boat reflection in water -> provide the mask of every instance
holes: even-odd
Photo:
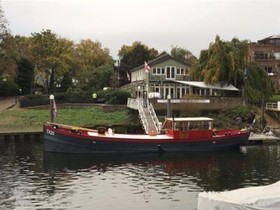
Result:
[[[0,144],[0,192],[0,209],[91,209],[106,210],[110,209],[119,210],[124,210],[128,209],[141,210],[159,209],[164,210],[180,210],[184,209],[193,210],[197,209],[197,202],[198,194],[203,191],[223,191],[252,186],[272,184],[280,179],[280,145],[246,147],[248,153],[244,154],[237,151],[204,152],[194,153],[164,153],[160,155],[156,153],[105,155],[64,154],[56,153],[42,153],[42,145]]]
[[[71,171],[75,170],[79,171],[88,170],[97,171],[106,173],[108,171],[128,167],[131,173],[138,173],[139,171],[154,168],[154,173],[150,171],[146,175],[149,176],[158,176],[158,172],[163,173],[168,177],[177,176],[181,176],[181,182],[186,177],[188,181],[195,182],[195,189],[205,190],[209,189],[214,190],[219,190],[224,187],[229,188],[233,188],[242,180],[238,180],[246,167],[246,156],[238,151],[223,151],[225,152],[187,153],[180,153],[176,154],[172,153],[165,153],[161,154],[155,153],[131,154],[114,155],[72,154],[52,153],[44,152],[44,169],[47,171]],[[141,174],[145,176],[145,172]]]

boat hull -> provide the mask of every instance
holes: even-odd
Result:
[[[218,138],[200,139],[175,139],[166,135],[148,136],[150,135],[127,135],[119,136],[115,135],[95,134],[91,136],[81,133],[73,132],[57,129],[52,126],[45,125],[43,137],[44,141],[44,151],[49,152],[72,153],[96,153],[94,154],[103,153],[132,153],[155,152],[184,152],[207,151],[211,151],[233,149],[237,149],[242,145],[247,144],[249,133],[246,132],[234,135],[230,135]]]

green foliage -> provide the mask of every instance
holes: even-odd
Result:
[[[232,41],[228,42],[221,40],[219,36],[216,36],[215,42],[210,44],[209,49],[201,52],[198,64],[194,65],[191,70],[191,77],[196,80],[204,80],[205,83],[210,84],[215,84],[220,83],[225,85],[228,84],[233,84],[238,87],[241,87],[243,84],[243,70],[245,67],[245,58],[248,48],[248,41],[240,41],[236,38],[232,39]]]
[[[271,97],[273,92],[272,87],[272,83],[269,77],[264,69],[263,69],[255,63],[250,63],[247,67],[248,72],[247,79],[245,79],[245,94],[248,101],[249,102],[253,104],[257,104],[261,102],[264,99],[266,101]]]
[[[181,48],[177,46],[176,47],[172,46],[171,52],[171,56],[178,61],[179,61],[188,65],[189,66],[191,66],[195,64],[196,62],[197,64],[197,59],[190,51],[183,48]]]
[[[60,104],[65,103],[97,103],[118,104],[126,104],[127,102],[127,98],[130,97],[130,93],[126,91],[115,89],[111,89],[107,90],[97,91],[97,98],[95,101],[92,96],[93,92],[92,91],[82,92],[63,93],[59,93],[55,94],[55,99],[56,103]],[[23,97],[22,97],[20,101],[20,106],[23,107],[30,107],[34,106],[47,105],[50,103],[48,95],[27,95]]]
[[[77,68],[73,71],[73,75],[78,82],[75,87],[83,91],[96,90],[101,89],[106,86],[110,86],[111,77],[115,74],[113,68],[114,62],[112,58],[109,53],[109,49],[103,47],[99,41],[94,42],[88,39],[87,40],[83,40],[78,44],[76,45],[75,52],[75,56],[77,60]]]
[[[33,106],[48,105],[50,103],[49,100],[49,96],[43,95],[27,95],[23,97],[20,100],[20,106],[23,107],[29,107]]]
[[[270,97],[268,101],[271,102],[276,102],[280,101],[280,95],[273,95],[271,98]]]
[[[130,93],[126,91],[122,90],[114,89],[110,89],[106,90],[98,91],[97,93],[99,100],[104,101],[109,104],[125,104],[127,103],[127,99],[130,97]]]
[[[240,129],[245,127],[248,123],[252,123],[253,120],[257,112],[257,111],[254,107],[250,106],[235,106],[227,109],[225,109],[217,113],[212,113],[207,116],[209,116],[215,119],[215,127],[220,128],[236,128]]]
[[[44,30],[40,33],[32,33],[32,53],[33,61],[41,78],[44,78],[46,87],[48,93],[53,92],[54,88],[55,81],[58,81],[61,76],[69,69],[69,65],[72,59],[73,42],[69,41],[65,39],[58,38],[56,34],[55,34],[50,30]]]
[[[18,87],[14,82],[10,81],[9,80],[5,81],[0,80],[0,96],[16,96],[18,93]]]
[[[33,64],[27,59],[23,58],[17,62],[17,83],[22,90],[23,95],[24,94],[27,94],[31,92],[32,85],[34,80],[34,68]]]
[[[130,46],[123,45],[118,54],[121,59],[120,60],[120,65],[119,69],[120,77],[120,85],[123,85],[128,83],[127,76],[127,72],[132,69],[139,66],[144,65],[144,62],[155,58],[158,54],[158,53],[155,49],[151,49],[147,46],[138,41],[136,41]]]

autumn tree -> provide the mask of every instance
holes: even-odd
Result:
[[[60,38],[50,30],[43,30],[39,33],[32,33],[32,55],[33,61],[35,65],[37,77],[44,78],[44,86],[49,94],[54,91],[54,86],[56,82],[60,80],[64,73],[69,70],[69,65],[72,60],[73,50],[73,42],[66,39]]]
[[[0,2],[0,64],[1,62],[0,69],[0,79],[5,80],[13,81],[15,74],[15,69],[16,65],[12,55],[13,55],[13,51],[11,47],[12,46],[12,42],[13,40],[8,27],[8,22],[6,18],[5,17],[4,12],[2,8],[1,1]]]
[[[101,43],[97,41],[93,41],[89,39],[85,40],[81,40],[76,46],[75,49],[75,56],[78,61],[78,67],[76,70],[75,74],[78,81],[78,86],[83,90],[95,89],[94,90],[102,88],[104,81],[101,81],[99,76],[105,74],[106,75],[107,69],[110,73],[106,79],[110,80],[114,73],[110,71],[113,70],[114,62],[111,56],[108,48],[103,48]],[[105,72],[99,69],[101,66]],[[106,81],[107,87],[108,85]]]
[[[154,48],[150,48],[147,46],[138,41],[135,41],[131,46],[127,46],[127,45],[122,46],[118,53],[120,60],[119,72],[120,76],[120,85],[123,85],[128,83],[127,76],[127,72],[132,69],[138,66],[143,65],[145,61],[148,61],[154,59],[158,54],[158,53]]]

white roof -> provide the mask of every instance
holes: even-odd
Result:
[[[203,121],[213,121],[213,119],[212,118],[204,117],[182,117],[178,118],[166,118],[166,120],[180,122],[184,122],[186,121],[191,122],[200,121],[198,122]]]
[[[222,84],[210,85],[206,85],[204,82],[200,81],[182,81],[176,80],[174,81],[182,84],[186,84],[187,85],[201,88],[210,89],[226,90],[233,91],[238,91],[240,90],[231,84],[223,86],[220,85]]]
[[[200,210],[206,210],[204,209],[211,210],[221,209],[234,210],[265,210],[263,209],[270,210],[279,210],[280,206],[279,207],[280,201],[280,181],[270,185],[255,187],[243,188],[235,190],[222,192],[203,192],[199,193],[198,198],[198,204],[197,209]]]

